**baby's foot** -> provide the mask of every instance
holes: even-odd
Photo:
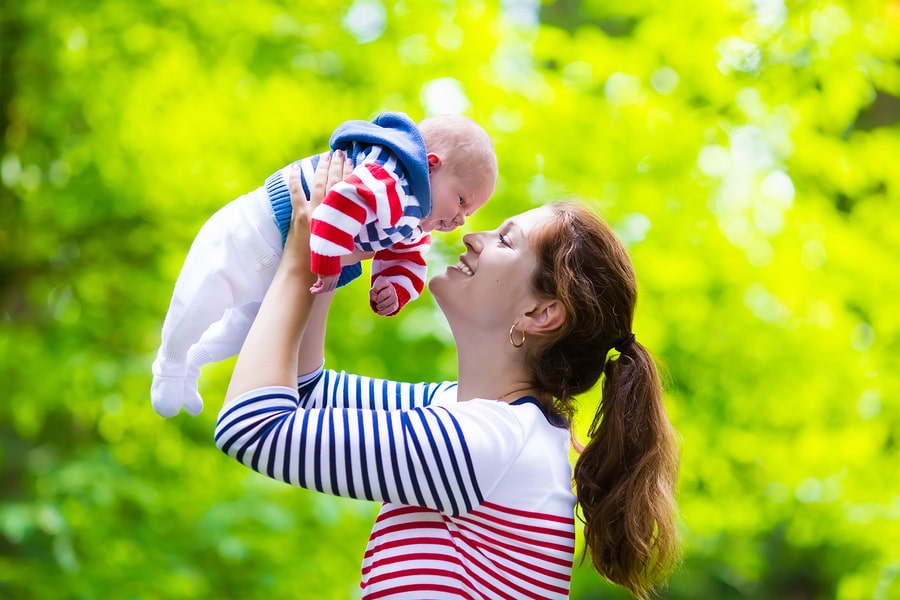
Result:
[[[153,408],[159,415],[167,418],[177,415],[182,408],[192,416],[196,416],[202,411],[203,403],[197,388],[197,379],[199,375],[199,368],[190,365],[186,374],[170,376],[162,374],[163,369],[159,366],[158,362],[154,362],[153,369],[153,378],[150,395]]]

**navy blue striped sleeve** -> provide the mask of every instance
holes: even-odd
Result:
[[[479,427],[480,418],[464,414],[462,426],[451,406],[436,405],[386,411],[378,407],[355,408],[338,406],[304,407],[295,389],[272,387],[249,392],[228,403],[219,414],[215,437],[216,444],[222,451],[247,466],[267,476],[290,484],[339,496],[428,507],[454,516],[469,512],[483,501],[484,496],[476,474],[478,461],[500,475],[503,470],[494,451],[479,451],[480,456],[473,457],[464,432],[466,427]],[[356,380],[342,375],[339,382],[355,389]],[[508,434],[497,435],[497,445],[508,445]],[[485,448],[483,431],[476,433],[479,448]],[[378,379],[374,389],[380,389],[384,386]]]
[[[304,408],[338,407],[342,408],[376,410],[406,410],[430,405],[435,398],[444,394],[455,394],[456,382],[428,383],[406,383],[383,379],[373,378],[329,370],[320,369],[312,373],[298,377],[297,389],[300,399],[300,405]]]

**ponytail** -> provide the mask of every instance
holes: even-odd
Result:
[[[636,598],[643,600],[649,597],[657,582],[670,574],[679,559],[679,544],[675,521],[677,513],[674,496],[678,464],[678,452],[675,433],[666,416],[658,372],[648,350],[633,340],[616,359],[606,361],[603,377],[601,401],[588,433],[590,440],[576,462],[574,474],[580,516],[583,522],[586,544],[594,568],[607,579],[628,589]]]
[[[533,385],[553,401],[550,409],[571,421],[574,415],[574,399],[602,381],[602,399],[589,431],[590,440],[574,466],[574,482],[588,551],[593,566],[602,576],[626,588],[639,600],[647,599],[656,585],[670,573],[679,560],[679,548],[674,497],[678,464],[678,450],[674,431],[666,416],[658,372],[650,354],[631,334],[637,295],[636,281],[630,257],[609,226],[586,209],[569,201],[551,205],[553,216],[542,229],[532,234],[532,243],[539,260],[532,286],[539,297],[558,299],[565,308],[566,324],[530,343],[525,361],[533,377]],[[614,346],[619,355],[610,361],[607,357]]]

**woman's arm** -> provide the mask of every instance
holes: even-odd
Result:
[[[334,292],[315,295],[313,303],[301,341],[296,372],[298,376],[308,374],[320,368],[324,361],[325,335],[328,315]],[[353,171],[353,162],[348,158],[343,158],[342,151],[335,151],[333,162],[322,164],[322,169],[317,169],[313,185],[311,189],[309,204],[311,213],[325,200],[327,188],[348,177]],[[293,172],[289,178],[289,189],[292,205],[303,202],[305,198],[299,174]],[[342,266],[355,264],[373,256],[374,252],[354,251],[341,257]],[[322,182],[319,175],[323,170],[327,176]],[[339,173],[338,166],[342,167]]]
[[[313,298],[308,290],[317,278],[310,270],[310,215],[315,206],[314,202],[307,203],[302,193],[291,193],[292,220],[280,263],[238,357],[226,395],[226,403],[248,391],[269,386],[295,387],[301,340],[313,307]],[[314,193],[322,197],[329,181],[342,177],[344,160],[338,155],[334,161],[326,154],[320,161],[313,183]],[[292,189],[299,186],[298,167],[292,167],[290,179]]]
[[[455,515],[466,514],[484,501],[519,454],[532,428],[524,426],[522,420],[534,422],[545,418],[537,409],[484,400],[406,410],[359,410],[335,408],[310,408],[299,405],[296,391],[283,388],[268,388],[243,396],[223,407],[217,423],[215,441],[220,450],[253,470],[289,484],[339,496],[420,506]]]
[[[303,333],[299,350],[296,368],[296,375],[301,376],[311,373],[322,367],[324,360],[325,334],[329,309],[335,293],[331,292],[314,296],[313,302],[306,328]]]

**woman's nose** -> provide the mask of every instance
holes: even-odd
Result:
[[[468,233],[463,236],[463,242],[466,247],[477,254],[484,248],[487,232],[485,231],[480,231],[478,232]]]

